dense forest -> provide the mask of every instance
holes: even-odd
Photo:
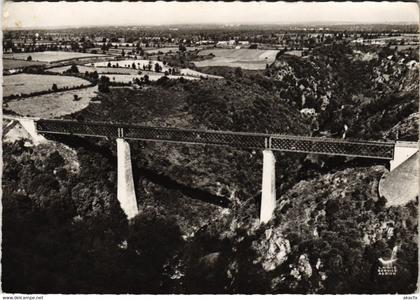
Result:
[[[257,151],[130,141],[137,198],[140,213],[128,222],[116,198],[117,169],[115,141],[52,137],[49,143],[36,146],[25,140],[3,143],[3,194],[2,289],[7,292],[38,293],[376,293],[410,293],[415,291],[418,271],[417,244],[417,219],[418,199],[390,208],[377,192],[378,181],[386,171],[386,162],[360,159],[350,159],[300,154],[275,153],[277,161],[276,180],[278,196],[274,220],[264,225],[258,224],[259,194],[261,182],[262,154]],[[337,44],[316,48],[308,58],[279,54],[275,62],[262,71],[212,67],[205,70],[225,78],[194,81],[162,79],[142,85],[141,89],[113,88],[99,94],[89,107],[68,117],[73,119],[121,122],[158,126],[342,137],[379,140],[392,139],[417,140],[418,104],[418,69],[410,66],[410,61],[419,59],[412,53],[395,53],[368,47]],[[378,257],[388,257],[394,246],[398,246],[397,276],[391,278],[377,276]]]

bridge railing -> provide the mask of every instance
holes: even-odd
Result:
[[[85,136],[100,137],[105,138],[107,137],[114,138],[118,137],[118,128],[120,127],[113,124],[101,122],[93,123],[81,122],[69,120],[36,120],[36,126],[39,133],[43,133],[71,135]]]
[[[266,134],[235,133],[233,132],[220,132],[214,131],[194,130],[182,129],[164,128],[142,127],[133,127],[124,127],[124,138],[127,139],[138,140],[161,141],[195,144],[215,145],[228,146],[243,148],[264,148],[265,141],[270,136]]]
[[[276,150],[283,151],[307,153],[320,154],[335,155],[359,157],[383,159],[393,159],[394,153],[394,147],[395,143],[391,142],[360,141],[313,137],[287,136],[272,136],[271,141],[271,149]]]
[[[309,153],[361,157],[383,159],[393,159],[395,142],[362,141],[334,139],[330,138],[297,136],[261,133],[233,132],[168,128],[150,127],[132,124],[93,122],[83,122],[68,120],[36,120],[38,133],[114,138],[122,138],[130,140],[155,141],[173,142],[177,143],[211,145],[230,146],[239,148],[260,149],[268,149],[288,152]]]

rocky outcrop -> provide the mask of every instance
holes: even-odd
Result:
[[[387,139],[396,140],[413,141],[417,141],[419,136],[418,127],[419,129],[419,113],[413,113],[404,119],[400,121],[390,129],[384,133],[384,138]]]
[[[265,236],[260,240],[252,242],[252,249],[258,253],[258,256],[254,263],[260,263],[265,271],[272,271],[278,267],[286,261],[291,250],[290,242],[286,239],[284,237],[280,231],[270,228],[265,231]]]

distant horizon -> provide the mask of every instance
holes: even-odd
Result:
[[[251,26],[329,26],[352,25],[412,25],[416,25],[416,22],[375,22],[371,23],[365,22],[338,22],[331,21],[327,22],[318,22],[284,23],[185,23],[163,24],[126,24],[116,25],[112,24],[106,25],[84,25],[80,26],[76,25],[51,26],[33,27],[12,27],[4,29],[4,31],[29,30],[44,30],[51,29],[49,30],[59,29],[57,30],[70,29],[96,28],[117,27],[166,27],[199,26],[224,26],[228,27]]]
[[[323,2],[316,3],[312,2],[185,2],[105,2],[44,2],[40,3],[28,2],[14,2],[6,1],[3,5],[3,30],[36,29],[65,29],[91,27],[158,26],[205,25],[230,25],[234,26],[243,25],[277,25],[281,26],[294,25],[362,25],[387,24],[417,24],[419,20],[419,15],[417,3],[403,2]]]

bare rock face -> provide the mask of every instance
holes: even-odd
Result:
[[[275,229],[267,229],[265,232],[265,238],[258,241],[254,241],[252,245],[253,249],[261,254],[253,263],[260,263],[265,271],[271,271],[275,269],[286,261],[288,257],[288,255],[291,251],[290,242],[284,238],[280,231],[276,231]]]
[[[410,115],[406,118],[402,120],[395,125],[391,129],[384,133],[384,138],[386,139],[405,140],[412,141],[417,141],[418,137],[418,131],[419,113],[417,112]]]
[[[219,252],[215,252],[208,254],[201,258],[199,262],[204,265],[208,268],[211,268],[216,265],[216,264],[219,259],[221,253]]]
[[[303,254],[299,257],[298,270],[304,277],[309,278],[312,276],[312,268],[310,264],[309,259],[307,254]]]

